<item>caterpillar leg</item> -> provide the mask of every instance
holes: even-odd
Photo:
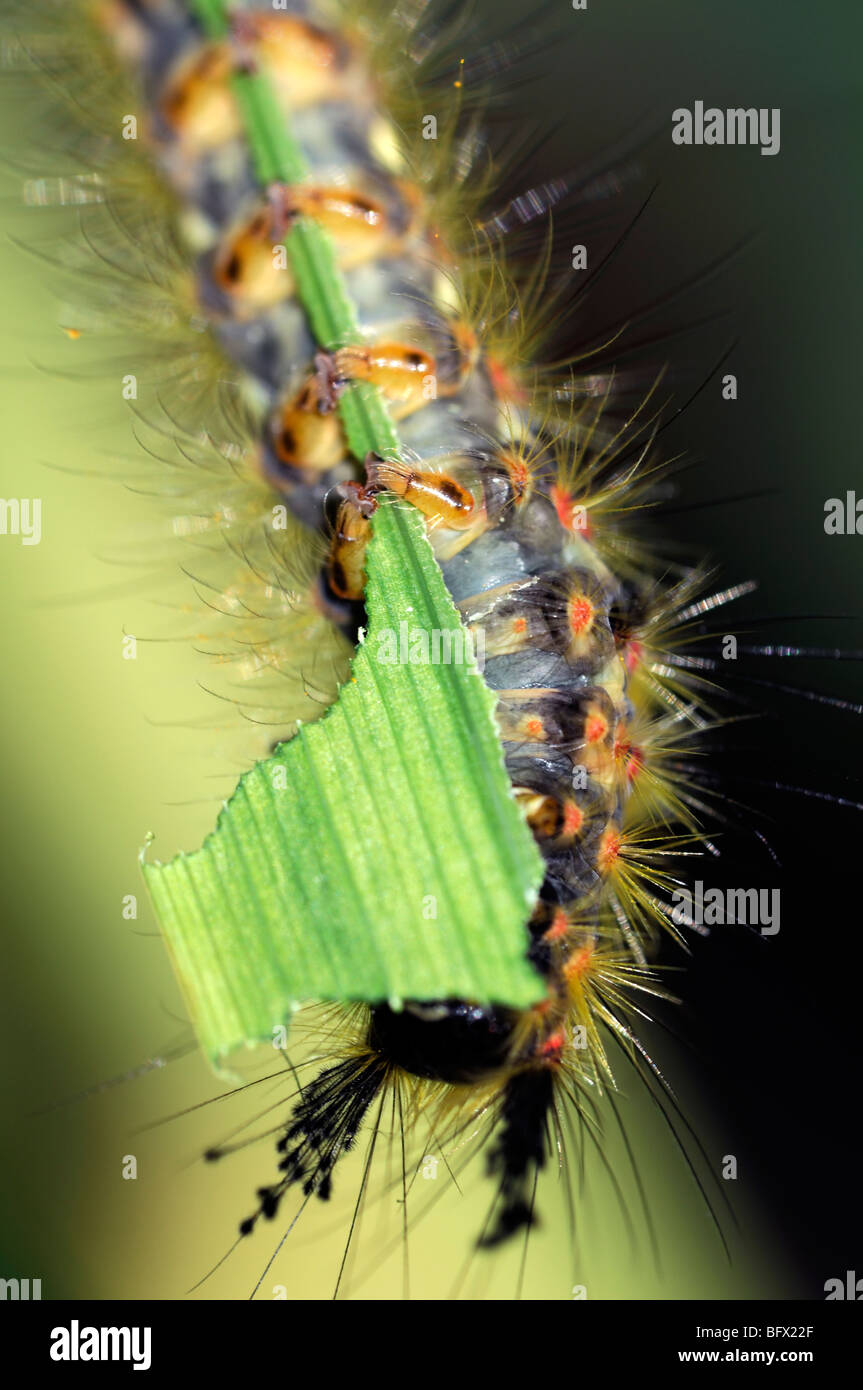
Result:
[[[397,420],[407,417],[442,396],[455,394],[461,383],[461,357],[455,364],[452,380],[442,380],[437,359],[428,351],[398,342],[381,342],[374,344],[351,345],[339,350],[329,356],[329,374],[335,391],[341,391],[349,382],[366,381],[378,387],[388,403],[392,417]]]
[[[348,494],[340,504],[335,523],[335,529],[327,564],[327,576],[331,589],[340,599],[362,600],[366,585],[365,560],[367,546],[371,536],[370,518],[376,507],[376,501],[356,483],[351,482],[344,484],[344,491]]]
[[[441,473],[413,468],[408,465],[369,454],[366,460],[367,486],[370,491],[390,491],[414,505],[431,521],[435,521],[450,529],[462,529],[470,526],[476,521],[477,503],[471,492],[454,478]]]

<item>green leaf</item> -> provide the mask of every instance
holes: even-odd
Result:
[[[428,542],[418,511],[385,501],[377,510],[367,564],[369,631],[354,660],[351,679],[330,711],[244,776],[201,850],[143,870],[203,1047],[217,1061],[241,1043],[269,1039],[297,1002],[312,998],[371,1001],[453,997],[525,1008],[543,994],[542,982],[525,960],[527,918],[542,878],[543,863],[513,798],[493,717],[494,701],[466,649],[464,661],[392,662],[396,642],[412,636],[420,656],[418,631],[455,634],[454,657],[464,632]]]
[[[387,662],[383,634],[400,635],[400,627],[464,639],[464,632],[436,564],[419,513],[388,502],[378,507],[367,565],[369,632],[335,707],[244,777],[201,850],[163,865],[143,865],[146,879],[202,1044],[216,1061],[242,1043],[263,1040],[286,1021],[293,1004],[311,998],[368,1001],[457,997],[524,1008],[543,994],[542,983],[525,961],[525,922],[542,879],[543,863],[512,796],[493,716],[494,700],[472,663]],[[317,342],[329,352],[362,338],[330,238],[315,222],[300,219],[284,239],[300,296]],[[301,181],[308,173],[265,71],[235,73],[233,84],[259,183]],[[400,441],[379,391],[365,382],[345,389],[338,404],[351,454],[399,457]],[[207,35],[222,38],[228,30],[224,0],[193,0]]]

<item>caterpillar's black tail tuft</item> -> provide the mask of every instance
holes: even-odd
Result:
[[[501,1130],[488,1156],[488,1173],[499,1178],[499,1190],[492,1217],[478,1242],[480,1248],[492,1248],[504,1242],[516,1232],[534,1224],[534,1189],[537,1176],[544,1166],[547,1152],[548,1121],[554,1105],[554,1078],[551,1068],[521,1072],[510,1079],[505,1088],[501,1117]]]
[[[276,1148],[282,1156],[278,1166],[283,1176],[272,1186],[258,1189],[259,1208],[240,1224],[240,1235],[249,1235],[260,1216],[271,1219],[276,1215],[282,1198],[290,1187],[300,1183],[305,1196],[316,1195],[324,1201],[331,1196],[333,1168],[341,1155],[352,1148],[370,1105],[379,1093],[388,1073],[386,1059],[369,1055],[346,1060],[324,1070],[306,1087]]]

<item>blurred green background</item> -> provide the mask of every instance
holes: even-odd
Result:
[[[135,445],[118,381],[130,366],[118,360],[102,378],[71,380],[80,344],[63,334],[54,276],[6,239],[0,246],[4,407],[2,496],[43,498],[42,544],[0,536],[5,621],[2,702],[4,835],[1,1274],[42,1279],[44,1297],[179,1298],[221,1257],[275,1163],[270,1139],[214,1167],[200,1161],[202,1150],[280,1095],[267,1087],[140,1133],[142,1126],[217,1093],[221,1086],[195,1052],[137,1080],[33,1115],[188,1038],[183,1005],[145,898],[136,857],[150,829],[160,858],[199,843],[242,767],[265,742],[204,690],[212,668],[177,633],[171,606],[188,601],[189,587],[167,542],[162,579],[135,560],[160,525],[154,504],[121,485],[135,470]],[[778,486],[764,505],[698,511],[667,522],[673,537],[722,556],[735,577],[760,576],[763,612],[860,612],[860,539],[823,535],[823,500],[863,483],[858,457],[860,29],[857,6],[804,4],[591,0],[587,12],[549,15],[567,37],[544,51],[541,84],[512,99],[555,135],[542,159],[566,167],[619,139],[645,118],[661,130],[651,147],[660,189],[620,273],[625,292],[648,299],[754,232],[757,240],[723,274],[720,297],[732,312],[740,402],[723,405],[716,387],[703,392],[672,433],[704,462],[686,483],[688,501]],[[574,1255],[555,1174],[540,1193],[545,1224],[530,1243],[525,1295],[564,1300],[582,1283],[591,1298],[817,1297],[822,1280],[842,1269],[801,1270],[793,1227],[770,1206],[769,1183],[748,1182],[745,1164],[734,1194],[741,1228],[725,1223],[734,1257],[729,1265],[666,1129],[638,1088],[625,1082],[624,1114],[658,1235],[657,1264],[620,1137],[609,1134],[605,1155],[632,1211],[631,1240],[612,1181],[593,1151],[587,1155]],[[346,1165],[330,1208],[309,1209],[265,1280],[297,1298],[330,1296],[356,1186]],[[446,1298],[458,1276],[490,1193],[478,1182],[462,1196],[452,1191],[411,1233],[411,1292]],[[700,98],[718,105],[780,106],[783,150],[775,159],[750,149],[672,150],[670,110]],[[377,1184],[347,1291],[363,1297],[398,1297],[403,1286],[398,1203]],[[711,1156],[744,1152],[749,1141],[721,1084],[705,1092],[695,1063],[650,1034]],[[260,1275],[282,1228],[268,1227],[242,1246],[195,1296],[245,1298]],[[846,773],[850,740],[819,712],[802,735],[828,786]],[[520,1253],[475,1262],[461,1292],[512,1296]],[[818,878],[818,921],[838,913],[850,894],[850,866],[839,856]],[[10,234],[25,240],[42,211],[20,212],[21,174],[7,169],[1,191]],[[26,143],[7,91],[2,144],[7,155]],[[122,660],[123,632],[138,637],[137,660]],[[499,26],[501,10],[482,5],[475,23]],[[830,689],[853,691],[853,679],[832,667]],[[773,1061],[793,1068],[790,1030]],[[122,899],[137,894],[138,920],[123,920]],[[123,1159],[137,1157],[138,1178],[123,1181]],[[748,1046],[733,996],[726,1009]]]

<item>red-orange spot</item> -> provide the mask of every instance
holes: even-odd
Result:
[[[624,659],[627,671],[631,674],[637,664],[642,660],[643,654],[643,648],[640,642],[633,640],[626,644]]]
[[[571,628],[576,635],[581,635],[590,627],[595,615],[594,607],[588,598],[584,595],[576,595],[570,600],[569,609],[569,617]]]
[[[571,529],[573,499],[571,495],[557,485],[553,485],[550,492],[550,496],[560,522],[564,529]]]
[[[504,363],[497,359],[489,356],[486,360],[486,365],[490,380],[495,393],[499,398],[510,399],[518,402],[526,400],[526,393]]]
[[[618,832],[608,829],[601,838],[598,853],[598,866],[601,872],[607,872],[618,858],[621,850],[621,840]]]
[[[513,632],[519,634],[525,632],[528,623],[524,617],[519,617],[514,620],[512,626]]]
[[[544,934],[545,939],[550,941],[559,939],[565,935],[569,929],[569,924],[567,916],[563,908],[558,908],[555,912],[550,926]]]
[[[583,813],[579,807],[573,802],[566,802],[564,808],[563,833],[568,836],[573,836],[577,834],[582,827],[584,818]]]
[[[532,737],[537,739],[542,737],[544,733],[544,726],[542,721],[539,717],[529,718],[526,724],[526,732]]]
[[[562,1029],[558,1029],[547,1038],[542,1044],[539,1051],[540,1056],[551,1058],[559,1057],[562,1051],[565,1043],[565,1035]]]
[[[586,742],[591,744],[596,743],[604,739],[608,731],[608,725],[606,720],[601,715],[593,714],[587,717],[585,721],[585,730],[584,728]]]
[[[453,337],[462,357],[468,361],[473,361],[478,351],[478,342],[476,334],[469,324],[459,321],[452,325]]]
[[[613,751],[615,759],[620,766],[620,770],[629,782],[632,782],[642,766],[644,761],[644,756],[642,750],[632,744],[622,724],[618,728]]]
[[[625,765],[626,777],[631,783],[639,773],[644,764],[644,755],[641,749],[636,747],[631,747],[628,751]]]
[[[592,961],[594,950],[593,945],[585,945],[576,950],[566,963],[564,967],[564,974],[567,979],[577,978],[584,974]]]
[[[550,490],[550,497],[561,525],[566,531],[576,531],[587,539],[591,539],[591,529],[585,505],[576,501],[573,495],[555,483]]]
[[[518,456],[508,454],[504,456],[504,460],[514,492],[516,502],[521,501],[528,488],[529,480],[529,471],[525,460]]]

